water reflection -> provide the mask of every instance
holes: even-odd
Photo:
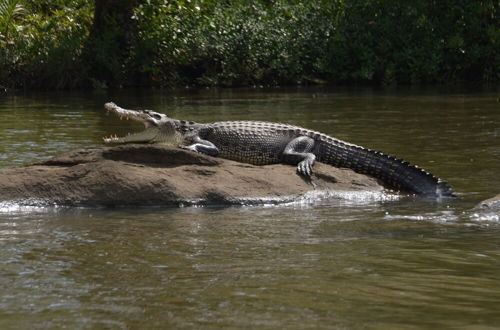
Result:
[[[244,327],[249,325],[294,327],[299,322],[316,326],[357,327],[369,324],[380,326],[404,324],[426,324],[437,327],[454,326],[484,318],[490,324],[500,321],[495,311],[500,294],[497,278],[500,257],[496,240],[500,227],[484,229],[471,228],[458,223],[446,226],[433,221],[408,221],[402,218],[388,219],[382,215],[394,212],[395,205],[375,208],[366,206],[335,209],[329,207],[305,208],[240,208],[220,209],[200,208],[152,210],[69,210],[19,217],[16,231],[1,233],[17,243],[1,251],[2,277],[14,284],[3,289],[2,310],[14,310],[24,315],[26,321],[42,320],[53,326],[84,321],[90,327],[112,324],[121,327],[133,327],[144,321],[149,326],[196,326],[224,324],[233,327]],[[1,223],[2,230],[13,225],[6,221]]]

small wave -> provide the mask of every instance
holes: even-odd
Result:
[[[314,190],[301,194],[284,196],[268,197],[237,198],[225,199],[221,204],[237,206],[260,206],[264,207],[283,206],[300,206],[315,205],[322,202],[334,200],[343,205],[350,204],[354,205],[365,204],[376,202],[392,201],[400,199],[402,196],[383,192],[355,191]],[[182,207],[189,206],[203,206],[210,205],[209,201],[201,199],[181,202],[178,205]]]
[[[221,196],[213,196],[206,198],[187,200],[173,200],[167,204],[149,205],[142,205],[145,207],[195,207],[218,206],[259,206],[263,207],[280,206],[301,206],[316,205],[320,203],[328,202],[332,207],[336,203],[340,205],[356,205],[399,200],[401,196],[384,192],[352,191],[316,190],[300,194],[284,196],[280,196],[244,198],[229,198]],[[101,208],[105,205],[87,204],[84,202],[67,204],[51,200],[41,199],[26,199],[22,200],[15,200],[0,202],[0,213],[18,213],[69,208]],[[113,207],[133,207],[141,206],[133,202],[129,204],[125,203],[116,203]]]
[[[493,222],[500,223],[500,214],[491,212],[475,212],[470,215],[470,220],[480,222]]]
[[[41,199],[26,199],[22,200],[16,200],[6,201],[0,202],[0,213],[29,213],[46,210],[52,210],[56,208],[60,208],[64,206],[62,206],[57,204],[52,201]]]
[[[430,221],[442,223],[460,223],[469,226],[480,225],[490,223],[500,223],[500,214],[492,212],[472,211],[465,211],[458,214],[452,210],[445,211],[430,213],[411,215],[386,214],[383,218],[386,220],[398,220],[421,221]]]
[[[421,221],[429,221],[445,223],[448,222],[455,222],[461,219],[460,215],[456,215],[454,211],[450,211],[446,210],[447,211],[436,212],[423,214],[413,215],[402,215],[392,214],[386,213],[383,218],[385,220],[400,220]]]

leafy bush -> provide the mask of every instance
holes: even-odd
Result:
[[[272,3],[267,2],[227,1],[219,5],[217,1],[209,2],[175,4],[160,2],[151,3],[138,7],[135,17],[138,23],[139,41],[135,56],[141,72],[149,72],[154,80],[165,82],[180,80],[187,83],[194,82],[205,85],[238,85],[294,83],[303,79],[304,75],[315,72],[317,59],[321,56],[326,46],[326,41],[333,28],[336,7],[323,1],[276,1]]]
[[[11,33],[7,43],[0,44],[0,85],[17,87],[53,89],[76,87],[80,85],[85,74],[85,70],[81,65],[80,56],[83,45],[88,33],[93,8],[84,1],[69,0],[49,1],[26,1],[16,0],[23,8],[22,20],[11,22],[10,32],[15,30],[15,34]],[[0,4],[11,1],[15,0],[0,0]]]
[[[498,15],[498,1],[465,1],[447,0],[439,1],[417,0],[413,1],[369,0],[353,0],[345,3],[344,14],[336,36],[330,40],[328,56],[323,59],[322,65],[323,71],[340,80],[350,80],[388,83],[397,82],[411,83],[418,82],[443,82],[461,80],[493,81],[498,80],[500,63]]]
[[[135,24],[130,45],[116,54],[117,38],[124,29],[118,21],[97,38],[90,38],[95,3],[90,0],[0,0],[0,86],[47,88],[65,88],[113,85],[220,85],[227,86],[292,84],[314,82],[357,82],[381,84],[446,82],[459,80],[498,81],[500,62],[498,15],[498,0],[467,1],[463,0],[419,0],[409,1],[373,0],[223,0],[129,0],[136,4],[132,18]]]

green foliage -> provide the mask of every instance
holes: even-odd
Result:
[[[412,1],[370,0],[353,0],[345,3],[344,19],[340,22],[337,37],[330,40],[329,53],[322,64],[324,71],[341,80],[352,80],[387,83],[400,82],[406,83],[427,82],[443,82],[461,80],[494,81],[499,79],[499,45],[498,4],[497,0],[471,1],[444,0],[440,1],[416,0]]]
[[[25,8],[24,8],[21,0],[2,0],[0,3],[0,43],[8,43],[12,41],[9,34],[10,31],[17,28],[16,21],[23,17],[25,13]]]
[[[47,88],[69,88],[103,84],[95,73],[106,69],[109,76],[117,77],[120,85],[220,85],[225,86],[293,84],[325,81],[338,83],[355,82],[382,84],[409,83],[428,83],[470,80],[486,82],[498,81],[500,64],[498,12],[498,0],[467,1],[463,0],[415,0],[409,1],[375,0],[223,0],[138,0],[132,17],[134,24],[132,43],[117,56],[115,43],[123,28],[117,21],[96,39],[89,39],[93,16],[94,2],[90,0],[0,0],[0,86]],[[90,44],[95,60],[92,64],[85,60],[84,48]]]
[[[418,0],[411,1],[373,0],[330,1],[322,0],[298,1],[291,0],[259,1],[184,1],[168,2],[159,0],[146,2],[135,11],[140,36],[135,61],[140,71],[163,84],[176,83],[195,83],[206,85],[292,84],[302,82],[327,80],[333,82],[364,82],[381,84],[435,82],[446,82],[460,80],[495,81],[499,78],[499,46],[498,7],[494,0],[486,0],[478,2],[449,0],[438,1]]]
[[[138,8],[135,17],[138,22],[140,41],[137,48],[136,57],[138,66],[142,72],[150,72],[153,78],[163,80],[167,83],[173,79],[184,79],[186,83],[194,81],[204,85],[239,85],[293,83],[302,80],[306,71],[313,72],[316,58],[323,50],[328,35],[333,28],[330,18],[334,13],[334,6],[322,6],[322,1],[311,1],[305,2],[277,1],[271,4],[264,2],[229,1],[222,4],[207,1],[179,3],[175,5],[163,2],[149,3]]]
[[[80,85],[84,72],[80,60],[80,53],[87,35],[91,20],[92,8],[85,1],[67,0],[59,0],[53,1],[45,0],[26,0],[22,2],[23,8],[22,21],[16,22],[16,26],[10,28],[11,34],[11,43],[0,45],[0,86],[51,89],[68,88]],[[11,31],[17,31],[14,36]]]

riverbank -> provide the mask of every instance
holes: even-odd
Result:
[[[0,13],[0,88],[37,89],[44,90],[86,88],[101,89],[134,86],[170,87],[175,86],[264,86],[308,84],[341,84],[358,83],[374,85],[447,83],[461,81],[494,82],[499,80],[497,12],[494,2],[468,2],[459,4],[451,0],[432,3],[423,0],[406,3],[361,0],[347,3],[316,0],[304,2],[292,1],[256,1],[249,3],[242,0],[220,1],[136,1],[125,25],[115,23],[123,13],[101,13],[108,25],[96,27],[94,1],[77,0],[39,1],[18,1],[13,10]],[[112,3],[116,0],[102,0],[95,3]]]

